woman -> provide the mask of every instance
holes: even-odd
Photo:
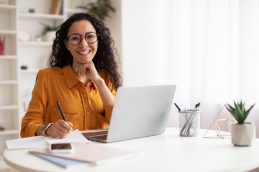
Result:
[[[21,131],[20,133],[21,137],[37,136],[40,135],[61,138],[65,137],[72,129],[86,130],[93,129],[102,129],[107,128],[110,120],[112,108],[114,103],[114,96],[118,87],[121,85],[121,78],[118,72],[118,68],[112,47],[113,42],[110,36],[109,28],[105,27],[103,22],[88,14],[83,13],[79,13],[73,15],[62,24],[56,35],[52,48],[52,52],[49,59],[50,67],[39,71],[37,75],[36,81],[28,109],[22,120]],[[66,120],[63,120],[61,114],[63,109]],[[60,111],[58,104],[62,107]]]

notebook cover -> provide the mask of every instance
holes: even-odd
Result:
[[[51,155],[47,155],[49,154],[33,151],[29,151],[29,153],[40,158],[52,163],[63,168],[77,167],[79,164],[80,166],[85,164],[86,163],[82,162],[76,160],[66,159],[58,157],[55,157]]]
[[[109,162],[114,160],[126,158],[130,157],[134,157],[141,154],[141,152],[140,151],[130,150],[121,149],[102,146],[97,145],[93,144],[73,144],[73,149],[75,150],[71,153],[63,154],[54,154],[49,152],[48,149],[41,149],[33,151],[43,153],[50,156],[59,157],[67,159],[75,160],[88,163],[94,165],[98,165]]]

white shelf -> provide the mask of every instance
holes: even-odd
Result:
[[[0,84],[3,85],[7,85],[18,84],[18,81],[16,80],[7,80],[1,81],[0,79]]]
[[[64,15],[59,15],[47,14],[31,13],[21,13],[20,12],[19,17],[24,18],[36,18],[40,19],[38,18],[45,19],[59,19],[63,20],[64,19]]]
[[[20,133],[20,131],[18,130],[3,130],[5,131],[0,131],[0,136],[9,135],[19,135]]]
[[[20,70],[20,73],[23,74],[38,74],[36,73],[40,70],[38,69],[28,69],[24,70]]]
[[[0,4],[0,10],[3,11],[8,11],[12,10],[15,11],[16,9],[16,5],[2,4]]]
[[[86,11],[83,9],[77,8],[73,8],[75,9],[67,9],[67,13],[71,14],[75,13],[84,12]]]
[[[36,42],[38,41],[23,41],[25,42],[20,41],[19,43],[20,45],[29,46],[52,46],[52,43],[54,42],[48,42],[40,41]]]
[[[13,55],[0,55],[0,60],[17,60],[17,56]]]
[[[16,30],[0,30],[0,34],[10,35],[14,35],[18,33],[17,32]]]
[[[17,105],[1,105],[0,108],[0,110],[18,110],[19,108],[19,106]]]

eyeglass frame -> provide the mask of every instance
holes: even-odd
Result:
[[[76,46],[80,44],[82,42],[83,38],[84,35],[84,39],[85,39],[87,43],[92,44],[93,44],[98,41],[98,36],[100,35],[94,32],[85,32],[87,33],[82,34],[76,33],[70,34],[70,35],[66,37],[66,41],[67,41],[72,45]],[[78,44],[73,44],[69,41],[69,37],[74,36],[72,35],[76,35],[80,36],[80,40]],[[89,34],[93,34],[94,33],[96,36],[96,41],[92,42],[88,42],[88,39],[87,41],[86,36]]]

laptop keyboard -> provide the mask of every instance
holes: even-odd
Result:
[[[83,136],[89,140],[97,141],[102,140],[106,140],[107,138],[108,130],[104,131],[102,131],[90,132],[82,133]]]
[[[98,135],[100,136],[90,137],[89,140],[96,141],[100,141],[100,142],[108,140],[107,139],[107,135]]]

